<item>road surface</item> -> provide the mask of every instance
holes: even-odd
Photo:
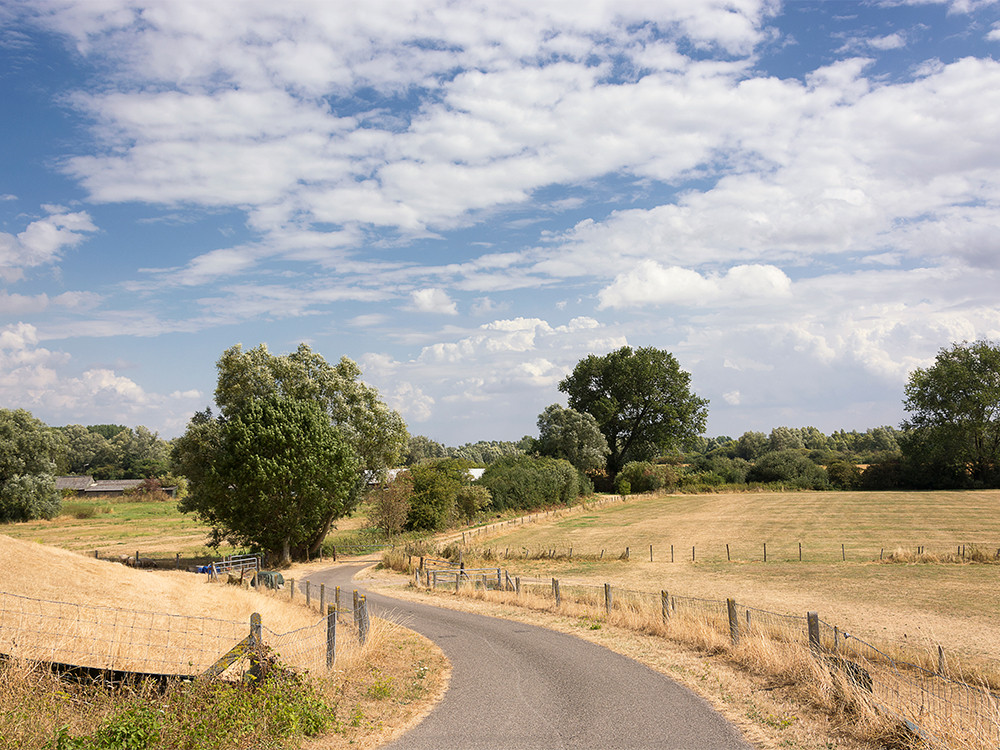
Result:
[[[738,731],[705,701],[672,680],[638,662],[570,635],[516,622],[398,600],[365,591],[363,583],[350,580],[364,565],[342,565],[309,575],[312,585],[341,586],[342,593],[359,589],[379,616],[394,620],[434,641],[450,659],[453,671],[447,694],[426,719],[387,747],[396,750],[588,749],[592,750],[751,750]]]

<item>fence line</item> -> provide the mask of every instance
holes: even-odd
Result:
[[[692,618],[730,637],[734,644],[744,637],[751,636],[810,647],[833,670],[840,670],[859,689],[869,694],[874,703],[906,723],[915,732],[944,746],[959,744],[971,735],[1000,748],[1000,696],[984,686],[974,685],[947,677],[942,649],[938,647],[937,670],[907,661],[819,619],[816,614],[792,615],[741,605],[732,600],[718,600],[639,590],[555,579],[513,576],[501,568],[466,570],[450,568],[417,571],[415,578],[419,585],[457,592],[464,590],[493,590],[509,592],[515,597],[527,592],[552,602],[553,609],[569,603],[594,610],[594,615],[617,613],[638,615],[666,622],[677,615]]]
[[[190,676],[205,673],[246,636],[247,622],[204,617],[133,610],[32,598],[0,591],[0,654],[25,660],[135,674]],[[345,613],[331,604],[316,623],[283,634],[262,626],[263,643],[274,651],[287,666],[302,670],[319,671],[331,667],[336,655],[330,652],[331,634]],[[352,631],[363,645],[368,631],[369,621],[366,600],[362,597],[354,605]]]
[[[658,547],[653,544],[612,548],[595,548],[585,551],[568,544],[541,547],[533,550],[527,547],[514,548],[508,547],[485,547],[469,549],[469,554],[487,559],[509,559],[513,557],[536,559],[611,559],[631,560],[633,550],[639,551],[635,559],[645,559],[647,548],[649,562],[748,562],[778,563],[801,562],[870,562],[877,559],[881,562],[932,563],[1000,563],[1000,542],[968,542],[952,544],[940,543],[932,551],[925,545],[905,544],[876,547],[860,543],[809,547],[798,541],[781,545],[771,542],[734,544],[720,542],[698,545],[682,545],[676,542]],[[500,523],[462,533],[463,544],[468,543],[467,535],[474,536],[484,530],[497,531]]]

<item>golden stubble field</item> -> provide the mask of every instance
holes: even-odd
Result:
[[[972,551],[973,545],[993,556],[1000,547],[1000,491],[907,493],[811,492],[634,496],[625,503],[575,512],[510,527],[511,531],[469,541],[472,546],[491,547],[506,567],[521,574],[601,583],[647,591],[668,590],[672,595],[722,599],[731,597],[746,605],[793,615],[817,610],[823,619],[863,638],[931,647],[942,644],[947,651],[1000,659],[1000,565],[945,562],[895,563],[879,562],[900,548],[912,552],[923,546],[928,559]],[[540,550],[557,550],[557,559],[531,560]],[[627,562],[618,559],[627,546],[631,555]],[[565,559],[572,547],[573,559]]]

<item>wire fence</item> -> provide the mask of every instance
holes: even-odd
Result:
[[[459,569],[449,568],[417,570],[414,577],[416,584],[445,591],[503,591],[517,598],[525,594],[549,603],[552,608],[575,604],[594,617],[621,615],[622,621],[640,626],[654,621],[667,626],[674,617],[690,619],[729,637],[734,644],[748,638],[760,638],[807,647],[831,669],[840,673],[879,708],[897,717],[917,735],[941,747],[967,747],[968,738],[974,738],[980,747],[1000,747],[1000,693],[990,687],[988,678],[970,682],[953,678],[941,648],[919,650],[914,647],[884,646],[880,648],[819,618],[817,614],[791,615],[739,604],[734,601],[683,596],[588,583],[516,576],[501,568]]]
[[[13,658],[59,665],[146,675],[190,677],[206,673],[247,636],[248,622],[53,601],[0,592],[0,654]],[[279,656],[283,664],[298,670],[317,672],[331,668],[337,656],[337,628],[341,628],[341,644],[345,635],[364,643],[369,624],[366,600],[355,593],[353,607],[341,609],[330,606],[314,623],[290,632],[277,632],[262,624],[260,628],[262,643]]]

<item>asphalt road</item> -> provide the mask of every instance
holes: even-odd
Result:
[[[738,731],[695,694],[645,665],[573,636],[525,624],[404,601],[369,593],[351,578],[363,565],[334,567],[308,576],[313,584],[339,585],[348,595],[355,588],[365,594],[377,614],[405,625],[435,641],[451,661],[453,670],[450,686],[443,700],[422,723],[386,747],[396,750],[584,749],[589,750],[751,750]]]

